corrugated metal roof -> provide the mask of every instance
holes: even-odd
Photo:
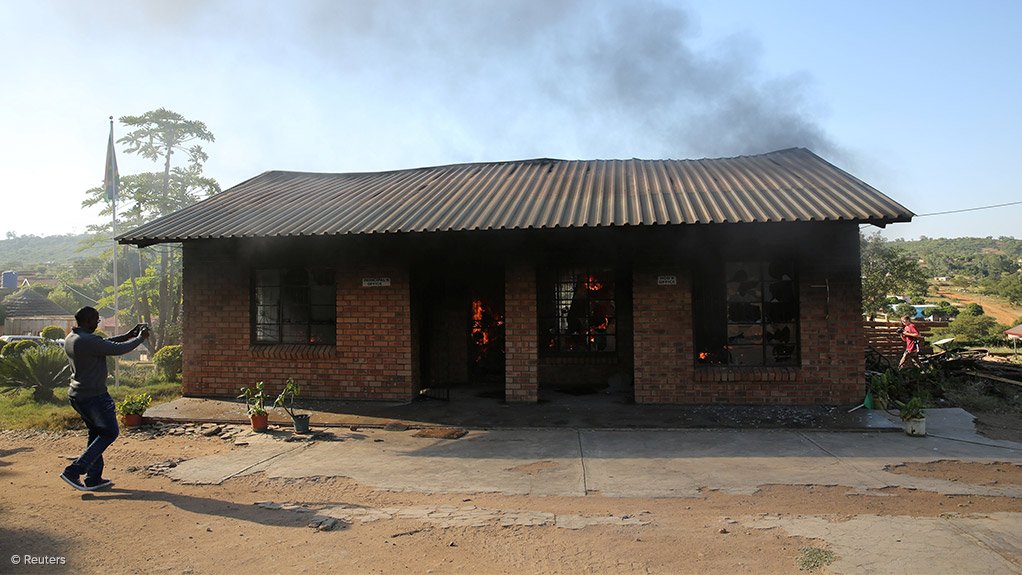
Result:
[[[540,159],[508,162],[463,164],[373,173],[330,174],[272,171],[259,175],[209,199],[159,219],[118,237],[122,243],[146,244],[208,238],[298,236],[508,229],[809,221],[849,221],[887,223],[910,220],[914,214],[875,189],[803,148],[794,148],[760,155],[718,159],[684,160],[570,160]]]

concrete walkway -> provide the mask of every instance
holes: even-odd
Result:
[[[897,486],[943,493],[1022,497],[1022,487],[1011,485],[980,486],[886,472],[884,466],[913,461],[951,460],[1022,462],[1022,444],[987,439],[974,432],[971,415],[960,409],[930,410],[927,419],[930,435],[921,439],[898,433],[808,431],[794,430],[654,430],[516,429],[476,430],[457,440],[416,437],[415,430],[334,430],[326,436],[331,440],[300,443],[283,442],[269,434],[247,438],[250,447],[183,462],[171,471],[171,477],[186,483],[219,483],[232,477],[258,473],[285,478],[343,476],[375,488],[407,491],[582,496],[597,494],[614,497],[695,497],[703,488],[748,494],[767,484],[841,485],[860,491]]]
[[[703,489],[749,494],[768,484],[846,486],[851,494],[884,495],[875,489],[894,486],[948,494],[1022,497],[1022,486],[1012,483],[977,485],[893,473],[885,469],[901,463],[952,460],[1022,464],[1022,444],[988,439],[975,433],[972,416],[959,408],[927,411],[928,437],[916,438],[899,433],[814,431],[785,429],[514,429],[473,430],[457,440],[417,437],[415,430],[392,425],[390,429],[333,429],[320,434],[321,440],[294,443],[281,440],[290,433],[258,434],[245,438],[248,446],[225,453],[186,461],[167,471],[171,477],[184,483],[220,483],[234,477],[258,473],[277,478],[344,476],[378,489],[432,493],[493,493],[540,496],[697,497]],[[835,574],[902,573],[1022,573],[1022,513],[965,514],[947,513],[937,517],[915,517],[860,515],[849,518],[810,515],[738,516],[728,521],[750,529],[778,529],[788,534],[824,541],[837,558],[826,570]],[[312,526],[325,531],[346,524],[401,518],[444,527],[483,527],[491,525],[579,529],[594,525],[611,525],[624,528],[656,524],[656,508],[637,517],[557,515],[543,511],[459,506],[368,507],[326,502],[260,502],[269,509],[305,514]]]

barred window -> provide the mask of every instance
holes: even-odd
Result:
[[[334,345],[336,340],[336,294],[335,275],[332,269],[313,269],[288,268],[255,270],[253,280],[253,322],[254,341],[259,344],[285,344]]]
[[[615,290],[615,276],[613,270],[605,268],[587,268],[578,267],[557,270],[541,279],[539,305],[540,351],[546,353],[555,353],[559,352],[573,354],[613,352],[617,350],[617,336]]]

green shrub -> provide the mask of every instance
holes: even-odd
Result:
[[[907,303],[901,303],[896,306],[894,310],[895,314],[899,317],[905,316],[912,317],[916,316],[916,311],[915,307]]]
[[[0,351],[0,356],[7,358],[16,356],[29,349],[38,347],[40,344],[33,340],[17,340],[6,343]]]
[[[957,316],[947,327],[934,330],[937,337],[956,337],[958,343],[966,345],[997,345],[1002,343],[1004,338],[1002,331],[1003,327],[998,324],[991,316],[976,314],[969,307],[960,312]]]
[[[146,410],[152,404],[152,396],[148,393],[139,393],[141,394],[128,395],[121,401],[116,404],[117,413],[120,415],[133,415],[131,414],[143,415]]]
[[[57,346],[38,346],[32,345],[31,348],[12,356],[5,356],[0,365],[0,390],[6,393],[14,392],[21,389],[32,389],[34,400],[41,402],[54,400],[54,389],[68,385],[70,369],[65,352]]]
[[[168,345],[159,349],[153,357],[153,361],[156,367],[162,374],[167,381],[176,381],[182,370],[183,364],[183,349],[181,345]]]
[[[65,338],[66,334],[65,330],[58,326],[52,325],[43,328],[40,334],[44,339],[49,340],[56,340]]]

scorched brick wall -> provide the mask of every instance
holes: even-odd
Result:
[[[209,242],[199,242],[185,245],[184,294],[185,356],[183,374],[183,394],[188,395],[215,396],[236,396],[241,386],[264,380],[271,392],[276,392],[290,376],[303,385],[302,395],[310,398],[407,400],[413,396],[416,385],[414,381],[408,272],[404,266],[337,266],[337,346],[273,345],[253,345],[251,340],[250,279],[253,267],[273,267],[239,255],[235,249]],[[391,284],[383,287],[362,287],[362,277],[389,277]]]
[[[692,321],[693,301],[690,272],[682,263],[637,263],[634,274],[635,399],[637,403],[837,405],[859,403],[864,395],[863,349],[865,340],[861,325],[858,233],[855,225],[831,225],[817,237],[804,238],[798,247],[800,340],[801,346],[800,365],[788,367],[745,367],[695,366]],[[677,275],[677,285],[658,286],[658,275]]]

